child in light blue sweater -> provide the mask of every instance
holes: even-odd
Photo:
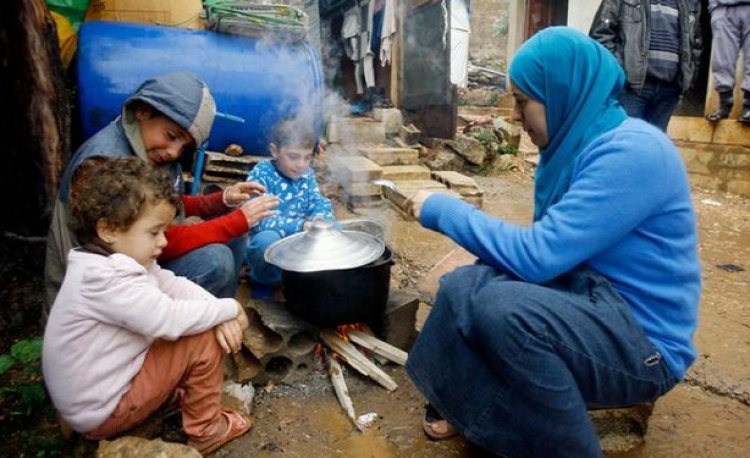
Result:
[[[254,225],[250,230],[247,249],[248,274],[251,285],[251,290],[253,298],[271,298],[273,287],[281,282],[281,272],[278,267],[268,264],[264,258],[264,252],[268,246],[280,239],[310,228],[313,221],[319,219],[334,220],[331,203],[319,190],[311,164],[317,139],[312,127],[298,119],[284,119],[277,125],[269,149],[273,159],[258,163],[250,172],[246,180],[260,183],[266,187],[268,193],[277,196],[280,200],[276,215],[267,218]]]

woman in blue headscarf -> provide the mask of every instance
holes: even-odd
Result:
[[[438,440],[459,433],[489,450],[511,456],[602,456],[601,448],[586,408],[624,406],[655,400],[680,381],[697,354],[692,342],[701,287],[694,214],[686,172],[676,148],[660,130],[642,121],[627,117],[617,101],[624,79],[623,71],[607,49],[585,35],[567,27],[553,27],[540,32],[519,48],[508,73],[516,103],[514,116],[540,150],[540,163],[536,173],[534,219],[528,227],[512,225],[488,215],[462,201],[443,194],[419,191],[406,208],[427,228],[441,232],[478,257],[477,264],[458,268],[442,277],[435,304],[409,356],[407,371],[429,402],[423,424],[426,435]]]

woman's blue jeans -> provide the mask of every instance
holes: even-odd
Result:
[[[281,270],[277,267],[266,262],[264,256],[266,248],[276,241],[282,238],[276,231],[262,231],[249,237],[247,248],[247,253],[248,275],[250,282],[266,285],[276,285],[281,283]]]
[[[243,262],[247,236],[242,236],[231,240],[226,244],[214,243],[193,250],[180,257],[161,263],[162,267],[172,271],[177,275],[185,277],[201,286],[218,298],[234,298],[237,292],[239,272]]]
[[[435,304],[408,358],[407,371],[419,389],[441,414],[470,440],[495,453],[511,456],[602,457],[598,438],[587,412],[587,406],[609,407],[625,406],[656,399],[672,388],[677,382],[655,348],[632,317],[628,305],[604,277],[587,268],[582,268],[542,286],[517,280],[486,265],[473,265],[459,268],[443,277]]]

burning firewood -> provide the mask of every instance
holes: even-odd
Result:
[[[370,351],[400,365],[405,365],[408,355],[406,352],[383,341],[368,333],[357,330],[352,330],[346,336],[354,343]]]
[[[359,351],[355,346],[341,338],[338,334],[333,331],[323,329],[320,333],[320,337],[328,347],[339,355],[353,368],[362,374],[374,380],[390,391],[395,390],[398,386],[396,382]]]
[[[334,391],[343,409],[354,426],[361,431],[361,429],[357,422],[353,405],[351,398],[349,395],[347,386],[343,375],[341,366],[338,362],[328,351],[324,350],[323,354],[327,365]]]

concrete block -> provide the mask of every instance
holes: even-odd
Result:
[[[680,141],[704,143],[710,143],[714,132],[714,125],[703,118],[679,116],[673,116],[668,123],[667,134],[673,141]]]
[[[418,149],[408,148],[386,147],[360,147],[359,153],[381,166],[396,165],[414,165],[418,163],[419,153]]]
[[[365,157],[359,156],[344,156],[342,157],[332,157],[330,163],[330,170],[334,180],[345,186],[352,183],[370,181],[382,177],[382,168],[377,164]]]
[[[395,165],[391,166],[382,166],[383,171],[382,178],[394,181],[421,180],[429,180],[431,172],[429,168],[419,165]]]
[[[712,139],[713,144],[720,144],[746,146],[750,146],[750,127],[733,119],[724,120],[717,123]]]
[[[396,108],[374,108],[372,111],[372,117],[377,121],[383,122],[386,136],[396,135],[403,123],[403,116],[400,110]]]
[[[402,290],[391,288],[389,294],[388,300],[383,318],[382,339],[387,342],[403,350],[408,352],[416,338],[416,316],[419,305],[419,300],[417,295],[406,292]]]
[[[371,184],[367,182],[361,183],[351,183],[344,187],[343,192],[346,195],[350,197],[376,197],[380,199],[382,194],[381,190],[381,186]]]
[[[399,127],[398,133],[398,137],[407,145],[413,145],[419,143],[421,139],[421,131],[417,127],[412,124],[407,125],[409,126],[403,126]]]
[[[396,187],[395,191],[385,187],[383,191],[386,198],[398,208],[403,210],[407,199],[411,197],[418,191],[424,189],[447,194],[460,199],[460,194],[450,190],[443,184],[432,180],[418,180],[414,181],[409,181],[395,182]]]
[[[382,144],[386,139],[385,123],[369,118],[350,118],[335,118],[334,125],[335,138],[337,143],[354,145],[363,143]]]

